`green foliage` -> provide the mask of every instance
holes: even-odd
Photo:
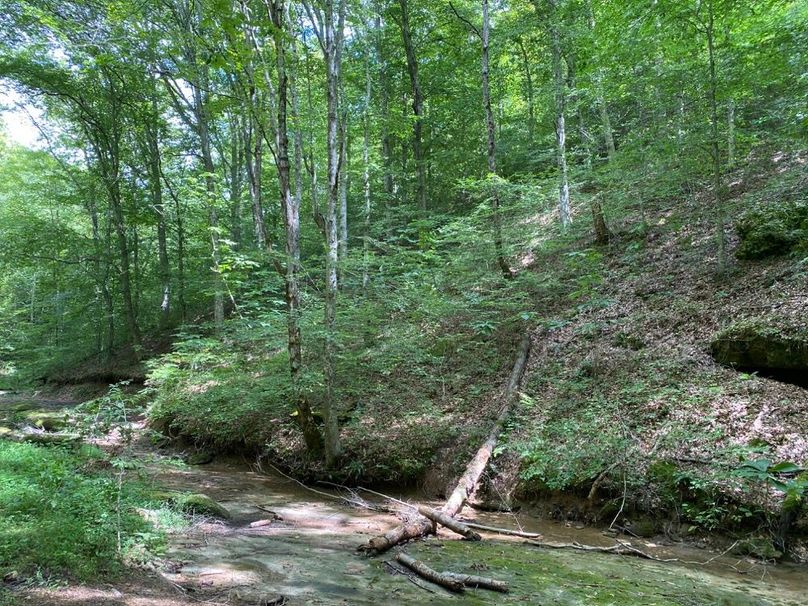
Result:
[[[126,482],[122,484],[108,472],[101,470],[105,459],[99,451],[85,446],[78,454],[59,449],[0,441],[0,574],[15,570],[23,577],[36,573],[49,577],[72,577],[85,580],[116,573],[129,552],[141,548],[154,551],[161,548],[162,536],[151,531],[145,521],[135,512],[135,508],[148,502],[143,493],[136,485]]]
[[[741,241],[736,253],[739,258],[755,260],[789,253],[793,251],[808,251],[808,201],[800,202],[773,202],[747,211],[737,222],[737,228]]]

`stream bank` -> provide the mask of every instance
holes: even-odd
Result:
[[[790,606],[803,603],[808,574],[804,568],[783,564],[771,565],[676,544],[664,545],[647,540],[634,540],[637,547],[662,559],[676,558],[684,562],[661,562],[614,555],[543,549],[526,544],[524,540],[484,534],[483,543],[460,541],[440,530],[436,537],[404,546],[406,552],[436,568],[481,573],[507,582],[512,591],[503,597],[478,589],[457,597],[437,587],[396,574],[386,562],[394,557],[366,558],[355,553],[358,544],[398,523],[397,517],[387,512],[349,506],[336,491],[318,488],[316,493],[279,474],[258,474],[245,461],[231,460],[196,466],[177,465],[177,454],[155,448],[141,422],[134,423],[134,455],[142,464],[140,471],[158,490],[204,493],[228,509],[228,521],[195,516],[189,525],[168,535],[168,550],[159,558],[111,583],[96,586],[72,585],[58,589],[34,588],[12,593],[17,603],[34,605],[167,606],[207,604],[492,604],[542,604],[701,605],[705,604]],[[547,540],[609,546],[615,541],[596,529],[536,519],[524,514],[485,513],[466,509],[466,515],[479,523],[541,532]],[[115,434],[105,439],[104,447],[115,448]],[[269,519],[269,524],[250,528],[252,522]],[[412,501],[413,494],[393,495]]]

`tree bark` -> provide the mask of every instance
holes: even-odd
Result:
[[[549,0],[550,11],[549,20],[549,30],[551,41],[556,123],[557,160],[559,171],[559,213],[562,226],[568,226],[571,222],[571,213],[566,152],[566,124],[565,120],[566,102],[566,94],[562,66],[561,34],[560,29],[561,19],[558,0]]]
[[[436,571],[424,563],[404,553],[396,554],[396,560],[423,578],[457,593],[462,593],[465,587],[482,588],[505,593],[509,591],[506,583],[491,578],[445,571],[441,572]]]
[[[528,112],[528,137],[530,142],[532,142],[535,129],[535,121],[534,98],[532,74],[527,50],[521,37],[518,37],[517,42],[521,55],[525,79],[525,93]]]
[[[723,182],[721,170],[721,164],[718,128],[719,119],[718,115],[716,57],[714,41],[715,33],[715,18],[713,0],[707,0],[707,22],[705,32],[708,48],[709,80],[709,99],[711,115],[711,139],[710,143],[713,168],[713,195],[716,226],[716,235],[718,246],[718,272],[724,272],[726,267],[725,218],[722,203],[722,191]]]
[[[339,217],[339,259],[343,262],[347,259],[348,251],[348,219],[347,215],[348,209],[349,169],[350,143],[348,131],[347,113],[344,112],[342,118],[340,141],[340,174],[339,197],[339,209],[338,213]]]
[[[481,536],[465,524],[451,517],[440,511],[422,506],[418,508],[419,514],[429,519],[435,524],[439,524],[447,528],[469,540],[476,541],[481,540]]]
[[[363,125],[363,191],[364,197],[363,246],[363,264],[362,283],[363,291],[367,292],[369,284],[370,240],[371,206],[371,190],[369,153],[370,141],[370,127],[371,115],[370,110],[372,87],[369,50],[365,57],[365,91]]]

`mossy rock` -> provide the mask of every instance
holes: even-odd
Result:
[[[178,509],[190,513],[223,519],[230,519],[230,514],[227,509],[208,496],[200,493],[195,493],[191,494],[184,494],[174,495],[170,500]]]
[[[808,244],[808,203],[798,201],[783,203],[771,203],[759,206],[745,213],[738,221],[736,227],[741,240],[735,255],[740,259],[753,260],[787,254],[798,249],[804,249]]]
[[[68,418],[65,413],[61,413],[34,411],[25,415],[25,420],[31,424],[44,430],[50,432],[56,432],[65,428],[68,423]]]
[[[758,320],[745,320],[732,325],[715,336],[710,345],[713,358],[719,363],[740,368],[750,368],[792,370],[804,370],[808,372],[808,329],[789,326],[787,322],[780,324],[765,322]]]

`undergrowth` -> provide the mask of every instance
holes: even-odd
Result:
[[[106,457],[97,449],[85,445],[78,452],[0,440],[0,577],[12,573],[22,579],[53,581],[61,578],[87,580],[114,575],[120,572],[125,561],[136,553],[159,551],[163,543],[162,534],[150,527],[135,510],[149,502],[147,492],[135,483],[120,481],[108,466]]]

